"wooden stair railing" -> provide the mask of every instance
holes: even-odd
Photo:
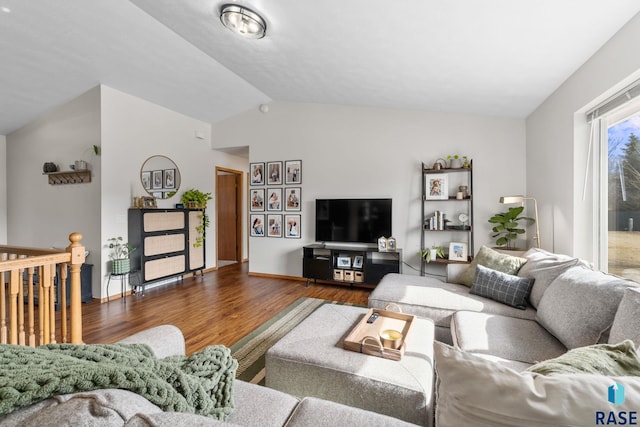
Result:
[[[0,289],[0,343],[34,346],[58,342],[79,344],[83,342],[82,335],[82,317],[80,271],[85,259],[85,248],[81,245],[82,234],[73,232],[69,237],[70,244],[65,251],[0,245],[0,275],[2,282]],[[67,312],[67,294],[66,290],[67,268],[70,272],[69,309]],[[56,303],[60,308],[59,321],[61,326],[57,327]],[[55,284],[56,272],[58,272],[58,293]]]

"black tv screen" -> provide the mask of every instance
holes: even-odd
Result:
[[[321,242],[375,243],[380,236],[388,237],[392,235],[392,199],[316,199],[316,241]]]

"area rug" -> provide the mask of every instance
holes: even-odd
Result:
[[[237,378],[251,383],[264,385],[265,371],[265,352],[291,330],[322,305],[327,304],[354,305],[352,304],[313,298],[300,298],[252,332],[231,346],[232,356],[238,360]]]

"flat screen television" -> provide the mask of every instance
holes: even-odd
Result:
[[[392,235],[392,199],[388,198],[381,199],[316,199],[316,242],[323,242],[372,243],[377,243],[377,239],[383,236],[388,237]]]

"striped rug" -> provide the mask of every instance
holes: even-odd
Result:
[[[232,356],[237,359],[239,364],[236,377],[244,381],[264,385],[265,371],[265,352],[291,330],[314,311],[321,306],[328,303],[347,305],[351,304],[313,298],[300,298],[252,332],[231,346]]]

